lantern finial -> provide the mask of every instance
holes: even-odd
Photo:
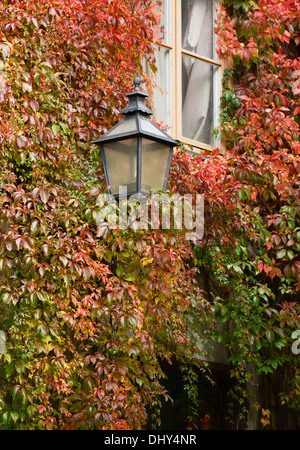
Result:
[[[121,109],[121,113],[126,115],[135,113],[139,113],[146,116],[152,115],[154,113],[146,106],[145,101],[145,99],[149,96],[138,87],[141,85],[141,80],[138,76],[133,79],[133,83],[135,87],[135,89],[131,92],[126,95],[129,99],[129,104],[122,111]]]
[[[139,86],[141,85],[141,79],[139,77],[135,77],[133,81],[135,88],[135,90],[139,90]]]

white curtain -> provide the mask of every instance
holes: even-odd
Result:
[[[183,79],[182,93],[183,97],[182,106],[182,130],[183,136],[192,139],[210,144],[211,143],[212,123],[212,108],[209,103],[212,103],[213,75],[213,68],[211,64],[183,54],[182,64],[184,69],[182,73]],[[205,57],[213,58],[213,19],[212,14],[214,3],[212,0],[182,0],[182,48]]]

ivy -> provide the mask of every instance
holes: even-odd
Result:
[[[100,195],[106,188],[98,150],[88,143],[117,123],[132,83],[132,74],[142,73],[142,59],[145,55],[151,67],[155,71],[154,45],[157,41],[160,14],[153,2],[93,0],[89,2],[37,1],[26,0],[21,3],[4,0],[0,7],[0,130],[1,153],[0,218],[0,328],[6,335],[6,353],[0,355],[0,421],[2,429],[136,429],[160,426],[160,408],[169,398],[163,383],[162,360],[170,364],[175,356],[180,363],[190,407],[187,413],[192,428],[196,424],[198,398],[196,369],[192,365],[195,354],[199,354],[199,343],[209,338],[224,345],[229,355],[232,385],[228,420],[237,428],[245,426],[249,409],[248,387],[254,383],[253,366],[259,375],[259,387],[262,395],[257,401],[262,426],[276,428],[281,407],[286,408],[284,416],[299,412],[299,362],[292,350],[292,334],[300,329],[299,316],[300,263],[299,258],[299,92],[296,75],[300,69],[296,51],[299,41],[299,1],[227,1],[219,8],[216,29],[219,55],[230,64],[224,73],[221,107],[220,133],[226,147],[226,154],[208,153],[209,158],[193,157],[182,147],[174,154],[168,188],[172,193],[205,193],[205,231],[203,239],[192,244],[186,240],[184,230],[113,230],[100,226]],[[280,403],[279,411],[265,394],[271,376],[282,381],[274,394]]]
[[[145,56],[154,68],[154,47],[160,14],[151,1],[138,2],[95,0],[89,2],[37,1],[27,0],[21,3],[5,1],[0,5],[0,62],[1,66],[0,119],[1,164],[0,207],[0,327],[6,336],[6,353],[0,355],[0,429],[140,429],[150,422],[159,427],[160,405],[169,398],[162,381],[161,360],[171,361],[175,345],[179,357],[194,354],[194,344],[190,339],[185,315],[192,299],[195,303],[188,316],[198,309],[196,304],[201,297],[186,261],[192,254],[183,232],[169,238],[162,231],[102,230],[99,221],[99,195],[106,190],[99,152],[91,147],[90,142],[115,124],[126,101],[125,95],[132,87],[132,74],[142,74],[142,60]]]

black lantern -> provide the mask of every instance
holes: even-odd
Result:
[[[149,96],[139,89],[141,79],[137,77],[133,79],[135,89],[127,95],[129,102],[128,106],[120,112],[126,117],[106,133],[92,143],[100,146],[106,181],[110,188],[110,193],[117,198],[122,196],[122,190],[128,195],[146,195],[154,191],[165,190],[169,172],[173,149],[178,143],[153,122],[148,117],[154,113],[145,105],[145,98]]]

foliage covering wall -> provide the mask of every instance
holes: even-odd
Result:
[[[300,38],[299,21],[300,1],[234,1],[226,0],[218,10],[216,29],[218,53],[225,63],[221,104],[219,133],[225,148],[225,156],[216,155],[203,162],[186,156],[178,162],[178,168],[185,161],[185,173],[180,182],[180,189],[204,192],[207,200],[205,204],[205,237],[194,250],[197,265],[206,278],[207,297],[214,306],[215,316],[224,326],[223,331],[215,334],[216,339],[225,344],[230,352],[231,376],[236,382],[232,392],[239,406],[232,404],[232,420],[235,427],[244,426],[248,411],[257,410],[261,428],[294,429],[299,426],[299,402],[300,388],[299,357],[296,340],[299,335],[300,248],[299,194],[300,150],[299,138],[300,86],[299,82],[300,68],[299,50]],[[251,404],[249,389],[255,394]]]
[[[125,93],[132,89],[132,77],[141,71],[141,61],[144,54],[153,65],[153,45],[157,15],[151,1],[136,2],[122,1],[7,1],[1,2],[0,10],[1,128],[1,242],[0,329],[6,333],[6,353],[1,355],[0,378],[0,428],[16,429],[99,428],[141,428],[148,421],[157,422],[156,410],[164,393],[160,380],[162,376],[158,358],[170,358],[169,343],[175,341],[185,352],[189,344],[182,318],[183,313],[189,306],[188,296],[194,284],[184,261],[191,253],[183,237],[168,237],[161,233],[107,232],[103,236],[97,227],[100,207],[98,195],[105,190],[98,154],[89,142],[120,120],[120,109],[125,106]]]
[[[217,29],[219,55],[229,61],[231,69],[225,70],[220,132],[228,150],[223,157],[216,152],[208,159],[194,158],[181,150],[174,156],[169,188],[180,193],[205,193],[205,238],[192,247],[183,232],[108,230],[99,227],[99,194],[106,189],[97,151],[91,147],[90,141],[112,126],[118,120],[134,75],[142,72],[141,61],[145,54],[155,71],[153,51],[159,14],[150,1],[71,0],[25,1],[4,0],[0,7],[0,140],[1,144],[0,227],[0,329],[6,333],[6,353],[0,356],[0,422],[3,429],[105,429],[140,428],[159,425],[159,408],[167,393],[163,387],[161,361],[170,361],[175,356],[185,368],[196,354],[191,329],[194,324],[206,325],[208,336],[225,344],[230,354],[231,374],[234,385],[229,416],[233,427],[245,425],[248,410],[247,385],[254,383],[248,365],[255,365],[260,377],[257,407],[263,427],[295,427],[295,413],[299,408],[299,369],[297,356],[291,351],[294,331],[299,330],[300,244],[299,211],[299,87],[297,83],[299,63],[296,53],[299,42],[299,2],[286,1],[226,2],[219,11]],[[186,378],[190,385],[186,392],[193,407],[187,413],[191,423],[196,423],[197,395],[193,389],[194,374],[190,369]],[[206,292],[199,290],[199,277],[206,280]],[[223,325],[222,332],[215,331],[219,322]]]
[[[246,369],[248,363],[254,364],[260,376],[256,387],[259,400],[255,405],[259,412],[261,426],[277,429],[286,429],[299,427],[299,354],[293,350],[299,329],[300,251],[299,192],[300,153],[299,134],[300,90],[299,27],[300,1],[262,1],[257,2],[241,1],[224,1],[218,12],[217,39],[219,57],[223,58],[228,67],[224,74],[220,132],[226,148],[222,183],[226,191],[230,185],[236,187],[236,197],[230,195],[235,207],[235,218],[226,231],[207,239],[205,245],[205,256],[200,262],[201,266],[212,267],[219,287],[222,283],[229,289],[227,297],[220,293],[216,313],[221,321],[229,325],[226,342],[232,353],[231,360],[236,367],[233,377],[254,383]],[[217,261],[211,259],[219,240],[221,251],[217,253]],[[232,245],[232,250],[225,246],[229,241]]]

